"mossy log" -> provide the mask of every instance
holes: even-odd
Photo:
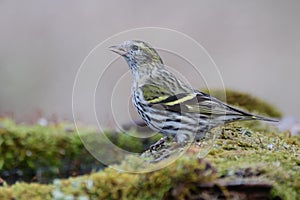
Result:
[[[300,135],[291,135],[288,131],[282,132],[271,124],[252,121],[254,122],[236,122],[211,131],[218,136],[214,142],[214,147],[205,158],[198,158],[197,154],[199,146],[193,144],[184,155],[168,166],[156,171],[145,173],[131,173],[121,172],[109,167],[90,174],[66,179],[56,179],[50,184],[27,183],[19,182],[12,185],[7,184],[4,179],[0,188],[0,199],[132,199],[289,199],[300,199]],[[6,152],[3,145],[7,143],[3,130],[10,129],[9,134],[14,135],[10,145],[21,144],[11,149],[11,153],[13,157],[21,156],[20,149],[25,147],[19,138],[33,137],[49,128],[46,136],[53,146],[48,148],[59,153],[55,139],[60,137],[56,128],[46,126],[43,130],[29,131],[33,126],[17,125],[5,120],[2,123],[2,139],[0,143],[1,155]],[[259,107],[248,108],[247,110],[273,117],[279,117],[282,115],[274,108],[260,110],[262,103],[258,103]],[[136,168],[140,157],[129,157],[119,164],[114,164],[125,168]],[[146,146],[138,145],[136,140],[132,143],[132,138],[128,138],[126,144],[130,150],[135,144],[139,149],[134,152],[144,151]],[[5,167],[9,168],[12,165],[4,165],[8,162],[12,162],[9,157],[5,156],[1,170]],[[122,136],[111,131],[112,136],[117,144],[117,138]],[[70,138],[66,139],[64,146],[69,143],[73,145],[81,140],[72,143]],[[82,152],[85,148],[76,146],[76,152]],[[73,152],[68,146],[66,154]],[[49,164],[61,163],[59,159]],[[49,151],[49,157],[53,156]],[[26,155],[23,162],[26,163]],[[37,159],[39,154],[37,150]]]

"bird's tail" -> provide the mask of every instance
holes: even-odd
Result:
[[[228,105],[227,104],[227,109],[235,112],[235,116],[236,114],[242,116],[244,116],[237,120],[260,120],[270,122],[280,122],[278,121],[280,120],[271,118],[255,115],[248,112],[244,111],[241,110]]]
[[[270,122],[279,122],[279,120],[277,119],[269,118],[256,115],[253,115],[249,116],[251,120],[260,120]]]

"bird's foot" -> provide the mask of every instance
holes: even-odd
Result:
[[[166,135],[165,137],[164,137],[159,140],[154,144],[150,146],[150,152],[156,151],[162,147],[166,146],[165,145],[165,143],[168,138]]]

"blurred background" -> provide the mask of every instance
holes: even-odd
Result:
[[[151,26],[169,28],[185,33],[204,46],[216,63],[222,76],[225,87],[251,93],[277,106],[285,115],[300,118],[300,94],[297,88],[300,84],[300,1],[259,0],[249,1],[196,1],[190,2],[167,0],[169,1],[96,1],[92,2],[76,1],[22,1],[0,0],[0,114],[12,115],[19,121],[30,121],[35,114],[50,118],[54,116],[59,119],[72,120],[72,89],[77,71],[84,59],[95,46],[112,35],[128,29]],[[85,113],[85,107],[81,106],[79,110],[83,122],[94,123]],[[129,85],[128,81],[128,89],[122,92],[126,99],[121,105],[128,106]],[[129,70],[123,61],[123,70]]]

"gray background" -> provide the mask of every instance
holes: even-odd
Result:
[[[218,66],[222,75],[225,87],[249,92],[276,105],[288,116],[300,117],[299,103],[300,97],[299,91],[300,53],[300,1],[209,1],[129,1],[96,1],[92,2],[76,1],[17,1],[1,0],[0,6],[0,113],[12,112],[19,121],[26,121],[38,110],[42,111],[44,116],[49,117],[53,114],[66,119],[72,119],[71,99],[73,84],[77,70],[85,57],[96,45],[108,37],[121,31],[137,27],[154,26],[169,28],[183,32],[195,39],[205,47]],[[81,110],[83,121],[90,121],[84,117],[85,110],[83,106]],[[129,96],[128,92],[123,91],[125,96]],[[124,105],[128,105],[127,99]]]

